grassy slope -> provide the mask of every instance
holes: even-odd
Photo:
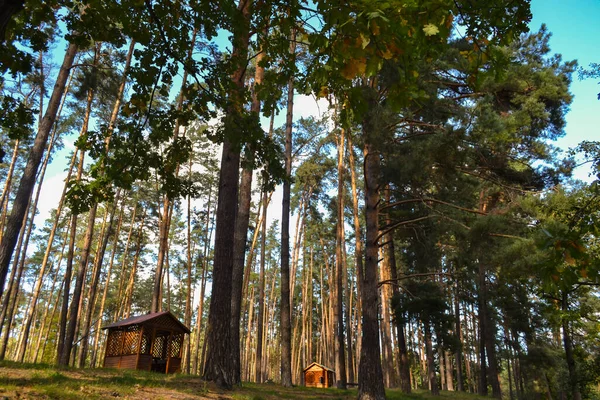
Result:
[[[356,389],[343,391],[335,389],[317,389],[301,387],[286,388],[273,384],[247,384],[233,391],[223,391],[194,377],[183,375],[165,375],[147,372],[109,369],[58,369],[45,365],[22,364],[7,362],[0,362],[0,398],[73,399],[176,399],[182,400],[206,398],[224,400],[264,400],[287,399],[303,400],[310,399],[347,400],[356,399]],[[396,390],[388,390],[388,400],[419,400],[440,399],[422,392],[407,396]],[[476,396],[451,392],[442,392],[441,399],[474,400],[481,398]]]

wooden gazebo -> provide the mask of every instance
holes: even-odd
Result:
[[[145,370],[167,373],[178,373],[181,368],[181,357],[184,335],[189,334],[190,330],[168,311],[131,317],[106,326],[101,329],[108,329],[104,362],[104,367]]]
[[[305,368],[303,372],[304,376],[304,382],[306,387],[310,387],[325,388],[331,387],[335,382],[335,371],[318,363],[314,362]]]

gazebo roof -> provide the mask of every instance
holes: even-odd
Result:
[[[169,311],[162,311],[164,312],[150,313],[131,317],[102,327],[102,329],[122,328],[134,325],[153,325],[158,326],[163,325],[174,325],[184,332],[188,334],[192,332]]]
[[[327,371],[334,372],[335,372],[334,370],[327,367],[318,363],[314,362],[313,362],[304,369],[303,372],[307,371],[309,369],[314,366],[317,366]]]

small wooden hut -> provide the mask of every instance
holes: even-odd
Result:
[[[318,363],[314,362],[307,367],[303,370],[305,386],[308,387],[327,388],[332,386],[335,382],[335,371]]]
[[[104,367],[113,368],[134,369],[154,371],[164,373],[178,373],[181,368],[181,357],[184,335],[189,334],[190,330],[168,311],[131,317],[111,324],[102,328],[108,330],[104,363]]]

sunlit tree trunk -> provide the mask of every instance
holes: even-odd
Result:
[[[201,286],[199,302],[197,310],[197,314],[195,344],[195,352],[193,361],[192,372],[194,375],[203,373],[203,364],[199,361],[200,345],[200,340],[202,328],[202,322],[204,310],[204,304],[206,280],[208,265],[208,253],[210,244],[211,220],[211,211],[212,189],[212,185],[209,189],[207,203],[206,225],[205,232],[205,240],[202,259],[202,267]]]
[[[36,176],[50,132],[54,124],[71,68],[77,52],[77,45],[69,44],[55,83],[53,91],[33,145],[30,152],[27,163],[22,175],[10,216],[7,221],[4,235],[0,243],[0,294],[4,293],[4,287],[9,266],[27,210],[28,204],[31,198],[36,179]]]
[[[424,321],[424,333],[425,349],[427,364],[427,373],[429,385],[432,394],[436,396],[440,394],[438,385],[437,380],[433,350],[431,332],[431,328],[428,321]]]
[[[68,183],[70,181],[76,159],[77,152],[74,152],[72,157],[63,189],[55,214],[53,225],[50,231],[45,251],[37,280],[34,286],[30,301],[30,312],[27,314],[23,323],[24,338],[21,344],[17,358],[22,362],[26,349],[33,316],[36,308],[43,282],[43,278],[45,274],[53,243],[62,212]]]
[[[335,272],[336,300],[334,321],[335,319],[336,355],[335,365],[336,375],[336,385],[338,389],[346,389],[346,376],[345,349],[343,307],[344,298],[343,283],[343,278],[346,267],[344,264],[342,247],[345,247],[344,222],[344,161],[345,129],[341,127],[338,141],[338,162],[337,166],[338,180],[337,197],[338,201],[337,208],[336,241],[336,259]]]
[[[0,197],[0,241],[2,240],[4,229],[4,225],[6,217],[9,193],[11,188],[13,175],[15,166],[18,159],[19,153],[19,146],[20,140],[16,139],[14,144],[12,157],[4,184],[4,188]]]
[[[93,238],[97,207],[96,201],[88,212],[88,223],[83,246],[81,250],[80,261],[71,303],[68,326],[65,335],[64,343],[62,349],[62,354],[59,355],[59,365],[68,365],[71,351],[73,347],[76,329],[79,322],[80,302],[86,274],[89,254]],[[87,97],[86,111],[80,136],[81,135],[87,134],[93,100],[95,94],[93,88],[89,88]],[[100,44],[97,44],[95,49],[94,64],[97,66],[100,48]],[[84,166],[80,164],[80,170]]]
[[[4,360],[6,353],[10,336],[12,332],[12,327],[15,310],[18,305],[17,301],[20,290],[20,282],[22,277],[24,264],[20,263],[25,255],[21,251],[27,225],[27,221],[24,221],[19,234],[19,238],[16,249],[16,255],[13,261],[11,276],[8,289],[4,295],[2,305],[2,319],[0,323],[4,325],[5,323],[4,334],[0,348],[0,360]],[[25,218],[29,219],[27,213]]]
[[[146,208],[142,215],[141,221],[140,221],[137,235],[134,259],[133,260],[127,286],[125,290],[123,312],[123,318],[129,318],[130,316],[132,301],[133,292],[139,260],[140,255],[142,250],[142,246],[144,235],[144,224],[146,216]]]
[[[255,381],[261,384],[262,380],[263,340],[264,333],[263,331],[264,309],[265,283],[265,268],[266,246],[267,222],[268,202],[266,190],[263,194],[263,217],[261,229],[261,258],[259,272],[259,287],[258,308],[257,331],[257,345],[256,352],[255,375]]]
[[[111,244],[111,254],[104,284],[103,292],[99,307],[96,328],[92,350],[90,364],[91,367],[97,367],[97,359],[99,339],[104,310],[109,287],[111,280],[111,276],[113,267],[122,225],[125,202],[123,201],[120,210],[116,229],[114,233],[113,241]]]
[[[459,284],[457,280],[454,287],[455,291],[454,296],[454,307],[455,329],[455,334],[458,341],[458,345],[456,346],[455,357],[456,366],[457,384],[457,391],[465,391],[463,379],[462,357],[463,347],[463,341],[461,340],[462,332],[460,314],[459,291]]]
[[[355,239],[355,259],[357,278],[356,276],[357,289],[356,312],[357,332],[362,332],[362,319],[360,311],[362,307],[361,294],[361,286],[363,278],[363,272],[364,268],[363,261],[363,250],[362,232],[360,224],[357,183],[356,170],[356,166],[353,143],[352,142],[352,135],[348,134],[348,149],[351,177],[352,204]],[[356,365],[359,365],[360,355],[360,340],[357,340],[356,345]]]
[[[88,350],[90,329],[95,306],[98,288],[104,257],[113,226],[115,213],[119,202],[120,193],[118,192],[116,196],[110,212],[109,220],[106,228],[99,240],[101,240],[94,264],[93,273],[90,284],[87,298],[88,306],[81,333],[82,341],[79,356],[78,364],[79,368],[84,368]]]

